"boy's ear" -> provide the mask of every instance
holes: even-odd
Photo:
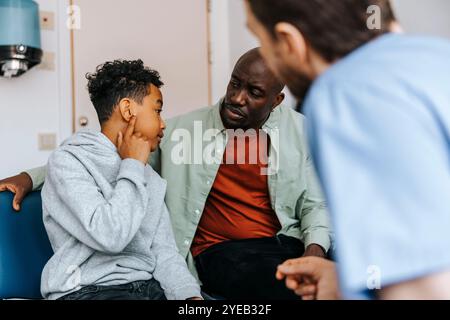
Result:
[[[134,108],[130,99],[124,98],[119,103],[119,111],[123,119],[127,122],[129,122],[130,121],[132,117],[136,115],[134,109]]]

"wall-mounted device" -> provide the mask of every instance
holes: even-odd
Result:
[[[38,4],[32,0],[0,0],[0,76],[8,78],[17,77],[23,74],[41,62],[43,52],[41,48],[39,9]]]

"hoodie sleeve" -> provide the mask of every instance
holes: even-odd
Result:
[[[47,177],[43,192],[43,206],[53,219],[79,241],[98,251],[110,254],[120,253],[131,241],[138,231],[145,216],[148,199],[148,195],[144,175],[144,165],[137,160],[127,159],[122,161],[115,188],[111,197],[107,200],[100,191],[92,177],[84,166],[70,153],[63,151],[57,151],[50,157],[47,169]]]
[[[31,179],[33,184],[32,191],[36,191],[41,190],[44,183],[45,178],[46,174],[46,166],[42,166],[44,167],[39,167],[31,169],[24,171]]]
[[[152,250],[155,254],[156,258],[156,265],[154,273],[154,277],[160,284],[163,289],[168,300],[184,300],[195,297],[201,297],[200,286],[189,271],[186,262],[178,251],[175,241],[171,223],[167,207],[163,203],[162,214],[152,246]]]

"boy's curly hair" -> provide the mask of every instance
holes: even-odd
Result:
[[[125,98],[129,98],[141,104],[145,96],[149,95],[150,85],[152,84],[159,88],[164,85],[158,72],[149,68],[145,67],[142,60],[135,60],[131,61],[123,60],[116,60],[111,62],[107,62],[97,67],[95,74],[88,73],[86,77],[88,81],[88,89],[91,100],[96,110],[99,120],[101,124],[109,119],[118,103]]]

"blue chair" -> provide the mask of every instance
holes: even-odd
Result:
[[[12,208],[13,193],[8,192],[0,192],[0,299],[20,298],[27,299],[42,299],[40,288],[41,274],[44,266],[51,257],[53,253],[42,219],[42,205],[40,192],[34,192],[28,195],[22,203],[20,212],[15,212]]]

